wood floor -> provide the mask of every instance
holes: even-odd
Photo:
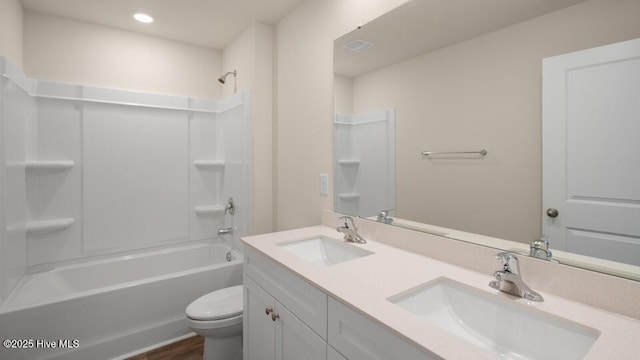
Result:
[[[127,359],[128,360],[203,360],[204,338],[200,336],[194,336],[178,342],[141,354],[135,356]]]

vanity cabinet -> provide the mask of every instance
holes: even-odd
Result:
[[[255,250],[246,247],[244,255],[244,314],[243,351],[244,360],[300,360],[390,360],[439,359],[420,350],[371,320],[333,299],[288,269]]]

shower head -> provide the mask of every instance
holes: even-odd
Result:
[[[225,74],[218,78],[218,80],[221,84],[225,84],[226,80],[226,77],[229,75],[233,75],[235,79],[237,72],[235,69],[234,71],[225,73]]]

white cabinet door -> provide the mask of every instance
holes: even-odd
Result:
[[[243,360],[297,360],[301,359],[310,360],[326,360],[326,342],[315,333],[249,277],[245,275],[243,279],[244,289],[244,303],[243,356]]]
[[[544,215],[543,232],[548,235],[552,247],[580,254],[640,265],[640,142],[637,137],[640,133],[640,39],[638,39],[545,59],[543,63],[543,207],[558,210],[556,217]]]
[[[269,295],[258,285],[245,275],[243,279],[244,291],[243,335],[243,360],[274,360],[276,352],[275,347],[276,322],[266,313],[266,309],[273,309],[274,299]]]
[[[276,360],[326,360],[327,352],[327,343],[303,323],[283,306],[277,302],[276,309],[276,313],[279,317],[276,322]]]
[[[258,252],[247,247],[245,254],[244,273],[274,297],[306,325],[326,340],[327,295],[281,265],[276,263]]]

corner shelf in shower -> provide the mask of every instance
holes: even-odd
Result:
[[[57,161],[28,161],[24,163],[26,170],[44,170],[59,171],[66,170],[70,169],[74,167],[74,162],[69,160],[61,160]]]
[[[225,207],[219,206],[214,205],[212,206],[198,206],[194,208],[196,214],[202,216],[212,216],[223,215],[225,211]]]
[[[224,169],[225,165],[225,161],[213,160],[194,160],[194,165],[199,168],[219,170]]]
[[[338,164],[342,166],[359,166],[360,162],[360,160],[354,159],[345,159],[341,160],[338,160]]]
[[[26,223],[25,229],[27,234],[40,233],[45,233],[57,231],[65,229],[71,226],[75,222],[73,218],[61,218],[63,219],[46,220],[38,221],[34,221]]]
[[[340,193],[339,192],[338,197],[340,200],[351,201],[357,200],[360,198],[360,194],[358,193]]]
[[[27,234],[39,234],[59,231],[67,228],[74,224],[75,220],[72,218],[61,218],[59,219],[32,221],[25,224],[25,230]],[[36,160],[32,161],[26,161],[24,164],[26,171],[40,173],[57,172],[66,171],[74,167],[74,162],[70,160]]]

